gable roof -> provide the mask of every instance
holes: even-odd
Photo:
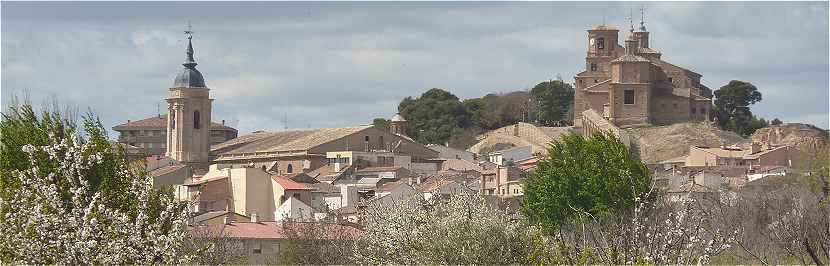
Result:
[[[329,128],[306,130],[300,130],[276,132],[259,132],[241,136],[235,139],[211,146],[211,150],[219,155],[226,154],[234,154],[264,152],[293,151],[306,151],[318,146],[362,131],[374,127],[371,125],[361,125],[361,126],[337,128]]]
[[[299,183],[284,177],[274,175],[276,176],[272,176],[272,179],[285,189],[288,190],[313,190],[313,188],[307,186],[301,183]]]
[[[167,116],[165,113],[164,115],[156,116],[139,120],[132,121],[114,126],[112,130],[126,130],[134,128],[167,128]],[[210,129],[215,130],[226,130],[237,131],[233,128],[216,122],[211,122]]]
[[[182,164],[172,164],[174,165],[170,165],[158,168],[153,170],[148,173],[150,177],[157,177],[169,174],[178,171],[178,170],[186,167],[186,165]]]

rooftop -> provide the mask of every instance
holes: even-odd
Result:
[[[139,120],[132,121],[114,126],[113,129],[117,131],[124,130],[128,130],[134,128],[158,128],[162,129],[167,127],[167,114],[164,114],[156,116]],[[237,131],[233,128],[219,123],[212,122],[210,129],[215,130],[221,129],[228,130]]]
[[[221,155],[226,154],[236,154],[262,152],[291,151],[305,151],[328,142],[336,140],[373,127],[370,125],[362,125],[354,127],[329,128],[306,130],[300,130],[276,132],[261,132],[244,135],[237,138],[212,146],[211,150]]]
[[[252,239],[284,239],[304,233],[314,233],[316,238],[323,239],[344,239],[355,238],[363,234],[363,231],[353,227],[337,224],[314,222],[288,222],[266,221],[258,222],[234,222],[227,224],[208,226],[192,227],[191,230],[207,230],[221,232],[221,235],[231,238]]]

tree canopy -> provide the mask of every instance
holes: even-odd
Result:
[[[597,217],[616,213],[620,211],[631,210],[637,197],[641,197],[649,190],[651,182],[650,172],[638,158],[630,153],[624,145],[615,137],[609,134],[598,134],[588,139],[576,134],[569,134],[558,140],[551,143],[548,149],[548,156],[540,161],[537,168],[527,181],[525,185],[523,211],[531,221],[537,222],[549,229],[555,229],[560,225],[578,217],[580,212],[586,212]]]
[[[561,80],[553,80],[537,84],[531,91],[534,100],[538,102],[537,117],[541,124],[550,125],[556,123],[561,123],[570,124],[571,118],[568,113],[572,108],[574,97],[574,88],[569,84]]]
[[[766,126],[766,121],[762,121],[754,117],[749,106],[761,101],[763,96],[754,85],[748,82],[733,80],[727,84],[714,92],[715,100],[715,110],[714,114],[718,121],[719,126],[724,129],[732,131],[744,136],[752,134],[757,128]]]

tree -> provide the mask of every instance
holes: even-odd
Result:
[[[462,129],[470,127],[470,120],[469,115],[460,100],[454,95],[442,89],[433,88],[424,93],[419,97],[415,99],[408,97],[403,100],[399,105],[398,109],[401,114],[406,117],[408,121],[407,134],[421,143],[425,143],[442,144],[446,143],[457,129]]]
[[[389,131],[389,120],[384,118],[375,118],[373,121],[373,126],[378,129],[382,131]]]
[[[405,200],[369,207],[365,216],[365,234],[356,242],[354,258],[356,264],[421,264],[458,265],[481,264],[488,265],[527,264],[528,251],[524,229],[521,223],[512,221],[511,216],[490,206],[481,195],[456,194],[447,199],[438,199],[434,202],[428,202],[417,196]]]
[[[538,104],[537,117],[544,124],[548,125],[558,121],[565,121],[569,120],[567,116],[569,110],[574,100],[574,88],[560,79],[539,83],[530,90],[533,97]]]
[[[83,132],[78,132],[72,120],[57,112],[44,112],[41,117],[36,116],[30,105],[25,104],[4,113],[0,124],[3,140],[0,155],[2,178],[0,198],[0,262],[34,264],[147,264],[154,263],[173,264],[186,263],[192,259],[192,253],[187,252],[183,244],[186,233],[187,207],[174,200],[170,192],[155,189],[143,168],[132,168],[127,163],[123,151],[111,147],[100,121],[91,114],[83,119]]]
[[[737,133],[746,136],[755,131],[751,124],[753,116],[749,108],[749,106],[762,100],[762,95],[755,86],[750,83],[736,80],[732,80],[727,84],[714,92],[715,100],[715,117],[717,118],[720,127]]]
[[[779,125],[783,124],[783,122],[777,118],[775,118],[769,123],[772,125]]]
[[[650,172],[638,158],[632,155],[618,139],[610,134],[599,134],[587,139],[579,135],[571,134],[551,143],[548,149],[548,156],[540,161],[533,175],[526,181],[524,194],[523,213],[533,222],[541,223],[545,229],[555,229],[572,219],[579,218],[581,212],[600,217],[631,209],[634,205],[633,199],[643,194],[649,189],[651,182]]]

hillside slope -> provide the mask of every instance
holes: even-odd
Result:
[[[700,146],[708,146],[712,147],[726,145],[743,144],[750,141],[732,132],[721,130],[705,122],[689,122],[663,126],[638,127],[625,129],[626,132],[639,139],[638,146],[641,159],[647,163],[654,163],[688,154],[689,147],[693,145]]]
[[[788,123],[759,129],[749,137],[754,142],[765,143],[772,146],[791,145],[803,151],[820,146],[825,145],[828,141],[828,131],[808,124],[794,123]]]

